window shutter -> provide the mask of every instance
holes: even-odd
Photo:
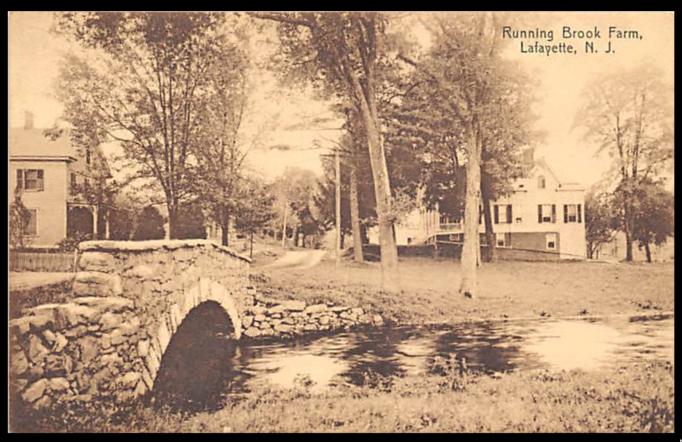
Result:
[[[578,204],[577,207],[577,217],[578,223],[580,223],[582,222],[581,211],[581,204]]]
[[[552,223],[556,223],[556,205],[554,204],[552,204]]]
[[[494,222],[495,224],[499,224],[499,207],[498,205],[494,205]]]
[[[538,223],[542,223],[542,205],[538,205]]]
[[[17,177],[16,175],[17,181],[17,188],[20,189],[24,189],[23,178],[23,169],[17,169]]]
[[[43,189],[44,191],[44,176],[43,171],[44,170],[41,169],[37,170],[38,186],[38,190],[42,191]]]
[[[568,221],[568,205],[564,204],[563,206],[564,214],[564,223],[567,223]]]
[[[506,208],[507,214],[507,221],[508,223],[512,223],[512,208],[511,204],[509,205],[507,205],[507,210]]]

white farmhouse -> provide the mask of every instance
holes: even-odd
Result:
[[[576,183],[566,182],[559,179],[543,158],[534,161],[530,150],[529,160],[534,163],[527,177],[514,182],[511,194],[490,203],[493,220],[493,230],[496,236],[496,246],[502,257],[529,259],[585,259],[586,255],[584,200],[585,189]],[[422,208],[408,215],[401,224],[396,225],[395,234],[398,245],[434,243],[461,243],[463,239],[463,227],[462,222],[450,219],[446,214],[441,214],[436,210],[427,210]],[[370,243],[378,243],[378,230],[374,228],[369,231]],[[485,226],[481,219],[479,230],[481,237],[481,243],[485,245]]]

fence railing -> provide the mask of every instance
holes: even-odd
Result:
[[[25,272],[29,271],[40,272],[76,272],[76,263],[77,257],[76,252],[20,252],[10,251],[9,256],[9,263],[10,271],[15,272]]]

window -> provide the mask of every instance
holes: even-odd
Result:
[[[17,185],[19,189],[34,191],[40,191],[44,190],[44,174],[42,169],[17,169]]]
[[[71,173],[70,176],[70,192],[71,194],[75,194],[77,182],[77,178],[76,173]]]
[[[538,188],[543,189],[546,187],[546,182],[545,177],[541,175],[541,176],[538,177]]]
[[[462,242],[463,240],[463,233],[457,233],[453,234],[450,234],[449,236],[449,240],[453,242]]]
[[[30,236],[34,236],[37,235],[37,209],[28,209],[28,213],[30,213],[30,216],[29,221],[26,227],[26,231],[25,234]]]
[[[494,220],[495,224],[508,224],[512,223],[512,206],[509,204],[494,205]]]
[[[516,217],[515,222],[518,224],[522,223],[522,217]]]
[[[545,204],[543,205],[538,205],[538,223],[556,223],[556,205],[552,204]]]
[[[509,232],[505,233],[496,233],[496,247],[511,247],[511,234],[512,233]]]
[[[90,148],[86,148],[86,164],[89,165],[91,164],[91,153]]]
[[[546,236],[546,249],[551,250],[556,250],[557,246],[557,234],[555,233],[547,233]]]
[[[579,204],[569,204],[564,206],[564,223],[582,223],[581,205]]]

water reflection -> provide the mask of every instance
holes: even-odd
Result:
[[[465,359],[468,368],[489,372],[537,368],[597,370],[605,367],[622,365],[641,360],[673,360],[674,337],[673,318],[669,316],[648,321],[623,319],[606,321],[582,320],[550,320],[515,322],[488,322],[430,327],[401,327],[359,330],[320,337],[309,337],[294,341],[238,342],[230,360],[230,367],[223,393],[246,392],[263,385],[290,388],[302,374],[313,381],[313,390],[318,391],[332,385],[346,382],[359,385],[366,383],[369,375],[400,376],[419,376],[429,371],[435,357]]]

